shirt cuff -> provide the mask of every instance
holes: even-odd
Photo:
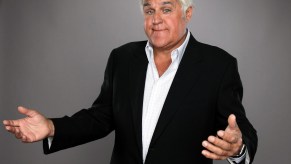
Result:
[[[250,159],[247,148],[245,148],[245,151],[240,156],[236,157],[231,157],[227,158],[228,162],[231,164],[238,164],[244,160],[245,158],[245,163],[243,164],[248,164],[250,163]]]
[[[49,137],[47,138],[48,142],[48,148],[50,149],[52,144],[53,138],[54,137]]]

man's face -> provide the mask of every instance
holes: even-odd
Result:
[[[180,45],[183,41],[182,39],[185,34],[187,22],[190,20],[192,13],[192,8],[189,8],[185,14],[183,14],[182,8],[180,4],[177,0],[145,0],[143,5],[144,19],[144,29],[147,36],[150,42],[156,50],[157,49],[168,50],[172,50]]]

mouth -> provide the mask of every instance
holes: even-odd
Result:
[[[153,32],[158,32],[167,31],[165,29],[152,29]]]

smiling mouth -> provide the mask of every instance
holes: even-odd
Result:
[[[165,31],[165,29],[152,29],[152,31],[157,32]]]

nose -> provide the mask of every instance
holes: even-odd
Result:
[[[152,22],[153,21],[152,23],[155,25],[159,24],[163,22],[162,15],[161,17],[160,13],[156,13],[158,12],[154,13],[153,18]]]

